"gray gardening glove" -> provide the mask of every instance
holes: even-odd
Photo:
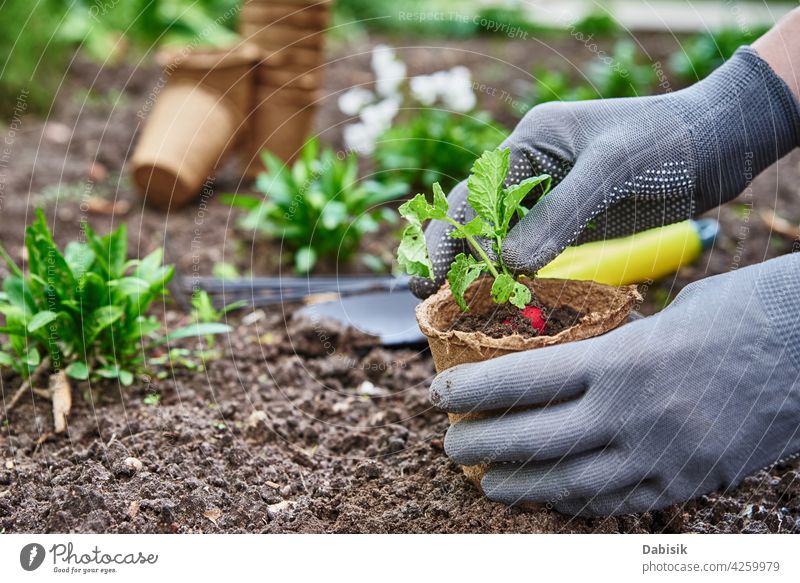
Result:
[[[792,92],[752,48],[742,47],[720,68],[704,80],[684,90],[659,96],[542,104],[532,109],[502,146],[512,149],[509,183],[544,173],[552,175],[555,186],[510,233],[503,248],[505,262],[516,271],[533,273],[548,263],[569,244],[622,236],[693,217],[737,196],[755,176],[800,143],[800,111]],[[425,298],[440,286],[455,255],[463,250],[463,241],[452,242],[446,224],[433,221],[425,232],[434,266],[435,282],[418,279],[412,281],[412,292]],[[455,213],[464,216],[465,186],[462,182],[449,196]]]
[[[431,402],[446,411],[458,413],[532,407],[487,419],[459,422],[449,428],[445,441],[446,453],[461,465],[491,464],[481,484],[488,498],[508,504],[544,503],[564,513],[608,515],[656,509],[712,491],[735,486],[748,474],[800,450],[800,255],[795,254],[694,283],[682,291],[667,309],[596,338],[509,355],[483,363],[457,366],[438,375],[431,386]]]

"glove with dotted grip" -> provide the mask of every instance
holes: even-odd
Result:
[[[552,175],[554,186],[510,232],[503,246],[503,257],[511,269],[533,274],[571,244],[617,237],[691,218],[736,197],[756,175],[800,143],[800,106],[788,87],[751,47],[743,47],[709,77],[684,90],[656,96],[542,104],[533,108],[501,146],[512,149],[508,184],[544,173]],[[411,288],[418,297],[427,297],[440,286],[455,255],[465,250],[463,240],[454,240],[447,236],[452,227],[433,220],[425,234],[434,267],[435,281],[413,278]],[[457,220],[469,220],[471,211],[466,204],[466,183],[459,184],[449,196],[451,211]]]

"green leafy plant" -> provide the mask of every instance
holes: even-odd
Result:
[[[204,290],[199,290],[192,296],[192,317],[195,322],[199,324],[207,324],[220,321],[227,313],[247,306],[248,302],[244,300],[233,302],[219,309],[215,308],[208,292]],[[209,348],[213,348],[215,344],[214,335],[209,335],[205,338]]]
[[[262,159],[268,171],[257,177],[256,186],[264,195],[228,195],[223,198],[227,203],[249,210],[240,223],[243,228],[281,240],[294,257],[295,270],[301,274],[311,271],[319,259],[337,259],[345,263],[354,257],[364,235],[378,230],[381,221],[396,222],[396,212],[382,204],[396,199],[407,192],[407,186],[398,182],[358,181],[358,159],[352,152],[343,158],[330,148],[321,149],[316,138],[305,143],[298,159],[291,167],[269,152],[262,152]]]
[[[537,197],[544,196],[550,189],[550,176],[542,175],[530,178],[506,188],[503,183],[508,172],[510,149],[485,151],[474,165],[468,180],[468,203],[476,213],[475,218],[463,225],[449,216],[447,199],[438,182],[433,184],[433,204],[429,203],[424,194],[418,194],[400,207],[400,213],[409,223],[403,233],[397,255],[399,264],[408,274],[433,279],[433,266],[429,256],[422,226],[426,220],[439,220],[448,222],[453,228],[450,237],[465,239],[474,253],[469,255],[462,253],[457,255],[447,275],[453,297],[463,312],[469,310],[463,293],[481,274],[488,273],[494,278],[491,290],[492,299],[499,304],[508,302],[522,310],[531,300],[531,293],[528,287],[518,279],[502,261],[502,245],[514,216],[522,217],[527,211],[521,204],[524,198],[536,188]],[[483,240],[492,253],[488,253],[479,239]]]
[[[711,33],[707,33],[693,37],[683,48],[676,51],[671,55],[669,62],[670,69],[680,80],[690,83],[705,77],[721,65],[741,46],[752,42],[766,31],[768,27],[761,27],[751,30],[743,30],[737,28],[727,28]]]
[[[461,178],[479,153],[497,146],[507,135],[507,130],[494,122],[489,112],[481,111],[469,114],[461,114],[443,109],[425,108],[416,110],[406,123],[400,123],[386,130],[377,141],[374,153],[377,169],[407,184],[418,186],[438,181],[445,190],[450,190]]]
[[[613,52],[604,59],[599,58],[592,61],[583,68],[583,82],[575,82],[563,72],[545,69],[538,70],[533,73],[534,79],[532,102],[536,104],[551,101],[574,101],[604,98],[630,97],[650,94],[656,84],[657,76],[651,66],[643,63],[635,44],[626,40],[615,43]]]
[[[177,339],[229,332],[232,328],[220,323],[197,323],[175,330],[167,335],[160,335],[160,321],[146,312],[153,301],[164,296],[175,268],[162,264],[162,250],[158,249],[140,260],[127,260],[127,233],[125,225],[105,236],[99,236],[84,223],[86,242],[71,242],[61,252],[48,228],[43,212],[39,209],[33,222],[26,230],[27,274],[22,270],[0,246],[0,254],[7,264],[11,274],[5,278],[0,296],[0,313],[6,321],[0,330],[8,339],[0,348],[0,365],[14,368],[25,379],[40,365],[46,355],[53,371],[64,370],[70,377],[81,380],[92,378],[118,379],[122,385],[131,385],[135,373],[144,370],[148,350]]]

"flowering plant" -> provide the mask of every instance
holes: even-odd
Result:
[[[437,180],[448,189],[466,174],[475,158],[483,151],[494,147],[506,137],[506,131],[494,123],[489,112],[476,110],[477,99],[473,90],[471,73],[466,67],[460,66],[426,75],[407,78],[405,65],[390,47],[380,44],[372,51],[372,67],[375,77],[375,92],[362,87],[354,87],[339,97],[339,108],[345,114],[359,117],[358,121],[343,128],[346,148],[374,157],[379,171],[391,171],[392,176],[410,184],[423,185]],[[401,123],[395,123],[402,110],[405,120]]]

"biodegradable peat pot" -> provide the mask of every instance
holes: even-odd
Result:
[[[436,369],[439,373],[456,365],[483,361],[512,353],[584,339],[600,335],[613,329],[625,322],[636,305],[642,298],[634,285],[618,287],[587,281],[536,278],[524,282],[543,305],[550,307],[567,306],[585,315],[574,325],[552,336],[540,336],[528,338],[515,334],[500,338],[493,338],[481,332],[467,332],[451,330],[452,325],[462,314],[446,284],[436,293],[417,306],[416,317],[421,330],[428,340]],[[472,312],[479,314],[488,312],[496,306],[490,296],[491,278],[483,277],[474,282],[466,291],[465,298]],[[463,467],[465,473],[479,488],[481,479],[487,470],[486,465]],[[488,413],[469,413],[449,416],[452,424],[461,420],[492,416]]]
[[[270,86],[280,88],[291,88],[300,89],[306,91],[312,91],[317,89],[321,86],[322,80],[322,69],[308,70],[304,67],[297,67],[287,66],[280,68],[262,66],[258,68],[257,79],[258,86]]]
[[[244,118],[250,110],[253,101],[254,81],[256,68],[262,57],[261,50],[253,44],[243,43],[227,49],[195,49],[188,53],[180,50],[162,50],[156,58],[173,83],[190,82],[212,88],[222,95],[237,108],[240,116]]]
[[[147,202],[161,209],[176,208],[189,202],[199,193],[205,180],[233,146],[236,134],[242,123],[242,117],[223,95],[210,88],[185,82],[168,85],[161,93],[141,135],[131,162],[134,181]]]
[[[326,27],[330,20],[330,16],[327,4],[315,4],[307,6],[288,3],[282,3],[246,2],[242,8],[241,21],[257,24],[267,25],[275,23],[279,23],[299,28],[319,28]]]
[[[160,93],[139,140],[132,159],[133,178],[140,191],[148,202],[160,208],[176,207],[187,203],[199,194],[203,183],[243,134],[244,123],[252,108],[254,97],[254,70],[262,54],[255,46],[243,44],[231,49],[197,50],[190,53],[162,51],[158,58],[169,78],[169,83]]]
[[[308,91],[292,88],[277,88],[262,86],[257,89],[257,99],[250,121],[249,141],[242,156],[245,177],[252,178],[264,169],[259,155],[260,151],[266,149],[286,162],[291,162],[307,140],[312,129],[320,93],[316,91]]]
[[[300,28],[286,25],[281,22],[270,24],[242,22],[240,28],[241,36],[265,50],[296,47],[321,50],[324,42],[324,27]]]

